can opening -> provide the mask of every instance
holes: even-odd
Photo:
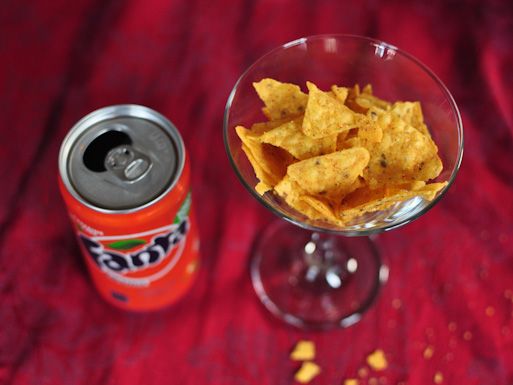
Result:
[[[100,135],[89,144],[83,154],[83,163],[88,169],[94,172],[103,172],[107,170],[105,166],[105,159],[110,150],[121,145],[128,145],[132,143],[132,141],[126,133],[114,130],[110,130]]]

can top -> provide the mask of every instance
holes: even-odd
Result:
[[[175,126],[161,114],[144,106],[134,105],[116,105],[97,110],[84,117],[72,128],[64,140],[59,155],[59,169],[62,180],[70,193],[85,205],[98,211],[109,212],[130,212],[150,205],[174,187],[183,169],[185,152],[183,142]]]

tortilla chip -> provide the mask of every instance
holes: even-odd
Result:
[[[250,130],[251,134],[255,136],[259,136],[277,127],[290,121],[292,119],[288,118],[283,118],[285,119],[280,119],[271,121],[263,122],[256,123],[252,125]]]
[[[265,105],[263,112],[270,120],[277,120],[285,118],[292,118],[304,113],[307,102],[308,96],[302,92],[299,86],[293,84],[280,82],[273,79],[266,78],[258,82],[252,83],[258,95]]]
[[[319,139],[315,139],[305,135],[301,130],[302,124],[302,118],[297,118],[293,120],[264,133],[260,138],[262,142],[271,144],[284,149],[297,159],[302,160],[316,156],[333,152],[336,150],[337,136],[333,135]]]
[[[354,113],[349,109],[328,93],[319,90],[313,83],[307,82],[307,86],[309,90],[308,100],[304,117],[302,129],[305,135],[317,139],[333,135],[351,129],[354,125]]]
[[[433,183],[420,188],[416,190],[405,190],[394,187],[391,188],[381,187],[379,189],[373,190],[366,187],[356,191],[346,197],[338,209],[337,217],[347,223],[367,213],[379,211],[388,209],[398,203],[404,202],[416,197],[420,197],[428,201],[430,201],[434,199],[438,191],[445,187],[447,183]]]
[[[287,175],[305,191],[309,194],[323,196],[329,199],[338,199],[354,189],[354,183],[362,173],[369,161],[369,153],[365,148],[357,147],[307,159],[290,165],[287,169]]]
[[[346,100],[348,95],[349,89],[346,87],[339,87],[335,85],[334,84],[331,88],[332,93],[335,95],[336,99],[338,99],[341,103],[345,103]]]
[[[255,174],[259,180],[267,185],[272,186],[276,185],[285,175],[288,165],[292,163],[293,159],[291,155],[281,149],[268,144],[262,143],[259,141],[258,137],[254,136],[251,132],[242,126],[237,126],[235,130],[243,143],[243,149],[255,170]]]
[[[391,108],[391,112],[398,116],[404,121],[415,128],[420,132],[426,136],[431,137],[428,129],[424,122],[424,120],[421,107],[420,102],[416,101],[417,102],[397,102],[393,104]]]
[[[274,190],[290,207],[308,218],[313,219],[311,220],[323,219],[323,215],[316,210],[305,201],[302,198],[305,193],[298,184],[291,180],[289,176],[285,176],[275,187],[274,185]]]
[[[246,155],[252,167],[259,182],[256,186],[260,185],[257,191],[261,196],[266,191],[265,186],[273,186],[276,182],[275,178],[267,173],[256,160],[251,151],[245,144],[242,144],[242,149]]]
[[[383,131],[383,136],[381,142],[368,145],[370,159],[368,167],[363,176],[371,188],[376,188],[381,185],[397,184],[421,180],[426,181],[437,177],[442,169],[442,163],[437,153],[438,149],[432,140],[393,114],[389,113],[383,115],[382,122],[390,122]]]
[[[305,195],[298,198],[303,202],[310,206],[322,215],[323,219],[336,224],[340,222],[336,215],[336,209],[335,204],[327,200],[320,199],[309,195]]]
[[[280,206],[291,218],[300,215],[314,221],[325,221],[339,227],[368,225],[364,221],[377,221],[408,214],[407,210],[415,210],[423,208],[422,200],[431,201],[447,186],[447,182],[425,184],[439,175],[442,169],[442,163],[436,146],[423,119],[420,102],[396,102],[392,104],[375,96],[370,83],[360,90],[358,83],[350,88],[333,85],[328,93],[321,91],[313,83],[307,82],[309,94],[303,94],[298,86],[268,79],[253,84],[265,106],[263,110],[271,121],[256,123],[248,130],[241,126],[235,128],[242,141],[242,148],[249,160],[259,181],[254,188],[261,195],[272,190],[287,203]],[[308,220],[304,218],[295,218],[299,221]]]

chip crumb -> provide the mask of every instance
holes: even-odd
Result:
[[[358,375],[360,378],[364,378],[368,376],[369,372],[367,368],[363,367],[358,370]]]
[[[377,385],[378,383],[378,379],[373,377],[371,377],[368,382],[369,385]]]
[[[426,347],[423,353],[423,356],[425,359],[429,359],[433,356],[434,350],[433,346],[430,345]]]
[[[472,339],[472,337],[473,337],[471,332],[469,331],[465,331],[463,335],[463,338],[468,341]]]
[[[378,371],[386,369],[388,365],[384,352],[380,349],[377,349],[367,357],[367,362],[370,367],[375,370]]]
[[[346,379],[343,384],[346,385],[359,385],[359,381],[357,379],[353,378],[348,378],[350,379]]]
[[[305,340],[301,340],[296,344],[294,349],[290,355],[290,359],[297,361],[304,361],[313,360],[315,357],[315,346],[313,342]]]
[[[395,298],[392,302],[392,307],[397,310],[397,309],[401,308],[402,304],[402,302],[399,298]]]
[[[434,378],[434,382],[437,384],[441,384],[443,381],[443,377],[442,373],[438,371],[438,372],[435,373]]]
[[[490,306],[487,306],[485,310],[485,314],[490,317],[491,317],[495,314],[495,310],[494,307]]]
[[[457,324],[454,322],[450,322],[448,325],[448,327],[449,331],[454,332],[457,328]]]
[[[302,365],[295,374],[295,380],[300,383],[307,383],[309,382],[321,372],[321,371],[320,367],[316,364],[312,362],[308,361],[302,363]]]

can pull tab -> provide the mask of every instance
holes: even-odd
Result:
[[[133,182],[143,177],[151,168],[152,164],[149,158],[145,155],[136,150],[130,145],[122,145],[114,148],[109,151],[105,159],[105,167],[123,181]]]

